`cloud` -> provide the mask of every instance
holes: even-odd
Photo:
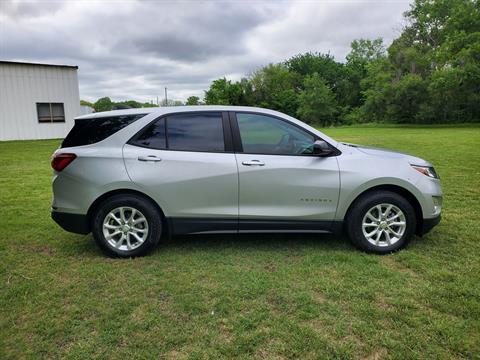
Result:
[[[353,39],[383,37],[387,43],[397,36],[402,20],[402,12],[410,7],[406,1],[293,2],[289,1],[188,1],[166,2],[132,0],[128,1],[49,1],[35,2],[12,0],[2,0],[0,4],[0,59],[79,65],[80,96],[88,101],[107,95],[116,100],[131,99],[147,101],[162,97],[164,86],[168,87],[171,98],[185,99],[191,95],[201,96],[212,80],[224,76],[237,79],[268,63],[281,61],[293,55],[307,51],[329,52],[342,62]]]
[[[4,0],[0,8],[4,16],[13,18],[18,17],[36,17],[40,16],[44,14],[49,15],[59,10],[63,5],[61,1],[53,2],[47,2],[41,6],[34,1],[20,1]]]

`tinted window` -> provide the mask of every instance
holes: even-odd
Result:
[[[165,124],[165,118],[162,118],[155,121],[144,130],[142,131],[129,142],[129,144],[134,145],[156,149],[166,149]]]
[[[173,150],[200,151],[219,152],[225,150],[223,131],[222,118],[221,113],[197,113],[195,114],[184,114],[172,115],[167,117],[167,127],[168,149]]]
[[[268,154],[287,155],[292,155],[313,154],[314,136],[287,122],[273,117],[255,114],[237,113],[237,120],[240,132],[243,150],[246,153]]]
[[[146,115],[144,114],[138,114],[136,115],[132,115],[109,117],[104,117],[80,120],[76,120],[74,126],[62,143],[62,147],[71,147],[92,144],[103,140],[130,124]]]

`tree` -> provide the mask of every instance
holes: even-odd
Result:
[[[239,82],[233,83],[225,78],[219,78],[221,79],[214,80],[211,85],[209,90],[205,91],[205,103],[209,105],[241,105],[242,101],[242,88]]]
[[[125,101],[117,103],[115,104],[123,104],[129,106],[131,108],[141,108],[142,106],[142,104],[141,103],[134,100],[129,100]]]
[[[420,75],[416,74],[408,74],[401,79],[400,81],[393,83],[391,89],[392,95],[387,99],[388,107],[387,115],[390,121],[401,123],[412,123],[419,119],[419,112],[426,100],[427,92],[427,85]]]
[[[108,97],[104,97],[99,99],[93,104],[93,106],[96,112],[108,111],[112,110],[113,106],[113,104],[110,98]]]
[[[195,96],[191,96],[187,99],[186,104],[187,105],[198,105],[200,104],[200,100],[199,97]]]
[[[385,48],[383,44],[383,39],[379,38],[374,40],[364,39],[353,40],[351,44],[351,51],[346,57],[347,62],[345,66],[346,70],[346,82],[344,86],[347,90],[341,95],[344,97],[343,106],[346,107],[343,111],[344,115],[351,109],[361,106],[364,102],[364,98],[361,91],[361,82],[367,75],[367,66],[371,63],[379,60],[385,57]]]
[[[463,68],[448,68],[436,71],[432,76],[428,85],[428,102],[422,109],[421,118],[432,122],[436,120],[442,122],[459,122],[478,121],[480,114],[480,68],[477,66],[467,66]]]
[[[347,64],[358,68],[364,70],[366,65],[370,62],[375,61],[385,56],[385,47],[383,44],[383,38],[378,38],[373,40],[365,39],[359,39],[352,41],[351,45],[351,49],[350,53],[346,56]]]
[[[270,64],[255,72],[250,79],[253,95],[254,103],[258,106],[274,109],[288,114],[294,116],[298,107],[298,93],[300,89],[301,77],[297,74],[292,72],[283,64]]]
[[[299,101],[298,116],[304,121],[308,123],[319,123],[324,127],[333,123],[335,111],[336,111],[336,102],[335,97],[331,89],[327,86],[325,80],[317,73],[315,73],[306,77],[303,84],[304,89],[299,96]]]
[[[238,104],[237,105],[247,106],[251,106],[255,105],[255,96],[252,82],[247,78],[242,78],[239,83],[240,88],[242,93],[241,98]]]
[[[338,106],[338,115],[342,118],[353,107],[358,105],[360,95],[360,82],[361,76],[355,74],[345,65],[337,61],[329,54],[325,54],[308,52],[306,53],[297,55],[287,60],[285,64],[290,71],[300,75],[300,84],[297,86],[302,90],[305,77],[317,73],[324,79],[327,85],[334,92]]]
[[[392,78],[393,69],[387,58],[382,58],[368,64],[366,67],[366,72],[367,74],[361,82],[362,95],[364,99],[364,102],[357,112],[355,120],[358,122],[379,122],[388,121],[387,110],[392,91]]]
[[[296,55],[284,62],[289,71],[297,73],[301,75],[302,79],[306,76],[318,73],[332,89],[336,87],[338,80],[342,78],[344,74],[343,68],[343,64],[336,62],[331,54],[326,54],[307,52],[308,53]]]

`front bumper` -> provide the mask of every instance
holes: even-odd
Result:
[[[417,235],[422,236],[426,234],[441,221],[441,214],[440,214],[435,217],[426,219],[423,219],[422,225],[418,230],[418,231]]]
[[[79,234],[86,234],[90,233],[90,226],[88,220],[87,215],[58,212],[52,209],[51,214],[52,219],[65,230],[71,232]]]

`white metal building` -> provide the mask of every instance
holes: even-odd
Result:
[[[9,140],[63,138],[73,126],[73,119],[80,114],[80,104],[77,72],[78,66],[41,64],[5,61],[0,61],[0,141]]]

